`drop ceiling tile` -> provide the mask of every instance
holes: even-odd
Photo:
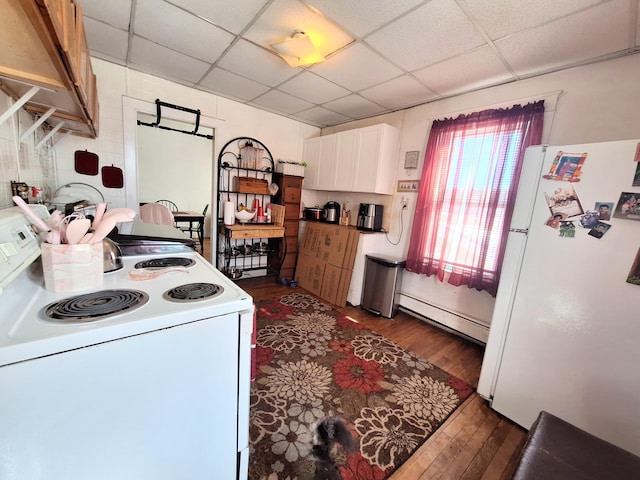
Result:
[[[405,70],[412,71],[456,55],[484,44],[485,40],[477,31],[471,22],[463,13],[457,5],[454,0],[432,0],[414,11],[367,37],[366,41],[383,55]]]
[[[249,40],[266,48],[271,49],[270,45],[285,39],[297,31],[305,32],[312,40],[321,53],[326,56],[353,41],[351,37],[326,19],[301,3],[297,0],[275,0],[243,36]]]
[[[128,45],[128,33],[96,20],[86,17],[84,21],[88,45],[93,54],[99,53],[115,60],[122,64],[126,61]]]
[[[459,0],[460,6],[473,17],[492,40],[497,40],[507,35],[533,27],[542,25],[558,18],[592,6],[601,2],[601,0],[565,0],[505,1],[497,2],[493,0]]]
[[[312,107],[311,103],[276,90],[271,90],[252,101],[251,103],[257,105],[271,109],[275,109],[286,114],[293,114]]]
[[[335,0],[305,0],[308,4],[320,11],[323,15],[336,23],[347,31],[359,37],[363,37],[378,28],[423,2],[423,0],[386,0],[377,4],[372,9],[371,0],[353,0],[336,2]]]
[[[560,67],[584,61],[627,48],[629,36],[629,8],[627,2],[610,2],[569,17],[564,18],[537,28],[510,36],[496,43],[497,48],[518,75],[525,76],[552,70]]]
[[[315,104],[319,104],[333,100],[350,94],[351,92],[313,73],[306,71],[287,81],[278,87],[278,90],[282,91],[306,100]]]
[[[413,73],[418,79],[431,87],[441,95],[451,95],[473,90],[505,82],[514,78],[492,49],[488,45],[474,50],[414,72]]]
[[[128,31],[130,21],[132,0],[110,0],[106,2],[103,0],[76,0],[76,3],[81,4],[83,16],[92,18],[108,24],[119,29]]]
[[[168,3],[155,0],[137,0],[134,27],[134,33],[154,42],[193,57],[210,63],[215,61],[230,44],[234,38],[233,35],[215,26]]]
[[[323,107],[331,110],[340,112],[353,118],[360,118],[383,113],[385,108],[359,95],[353,94],[324,104]]]
[[[314,65],[309,69],[315,73],[353,92],[378,84],[400,75],[402,71],[364,45],[355,43],[333,56],[329,61]]]
[[[220,68],[214,68],[199,84],[206,88],[212,92],[243,101],[249,101],[266,92],[270,88],[263,85]]]
[[[317,106],[301,112],[299,112],[291,117],[304,122],[310,122],[315,125],[319,125],[323,126],[328,125],[334,125],[346,122],[351,120],[351,118],[345,116],[335,112],[331,111],[319,106]]]
[[[217,65],[239,75],[269,86],[275,86],[287,80],[302,70],[300,69],[291,67],[279,57],[251,43],[244,40],[240,40],[231,47],[231,48],[221,59]]]
[[[239,34],[255,17],[267,2],[266,0],[171,0],[172,3],[210,22],[235,34]]]
[[[361,95],[391,110],[417,105],[438,98],[438,94],[434,92],[409,75],[403,75],[382,84],[367,89],[360,92]]]
[[[166,48],[142,38],[134,36],[130,54],[130,62],[139,69],[142,68],[142,71],[167,79],[180,81],[181,83],[188,82],[192,84],[197,83],[207,71],[210,66],[208,64]]]

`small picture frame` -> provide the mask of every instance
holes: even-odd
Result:
[[[409,151],[405,153],[405,159],[404,168],[407,169],[417,169],[418,165],[419,155],[419,151]]]
[[[549,194],[545,193],[545,197],[552,217],[558,214],[560,214],[567,218],[583,215],[584,211],[580,201],[573,187],[571,189],[561,188],[556,189],[553,194]]]
[[[418,192],[419,180],[399,180],[397,186],[397,191],[400,192]]]
[[[631,268],[628,275],[626,282],[631,284],[640,285],[640,248],[639,248]]]
[[[549,173],[543,176],[543,178],[548,179],[562,181],[576,182],[580,181],[582,167],[587,156],[587,153],[567,153],[559,151],[554,160],[551,166]]]
[[[598,219],[601,221],[609,221],[614,210],[614,202],[595,202],[595,209],[598,213]]]
[[[619,199],[613,214],[613,218],[619,218],[640,221],[640,193],[628,192],[622,192]]]
[[[633,180],[632,182],[632,186],[636,187],[640,187],[640,163],[639,161],[636,165],[636,167]]]
[[[597,222],[597,223],[588,233],[588,235],[592,236],[599,239],[603,237],[609,230],[611,227],[611,225],[603,222]]]

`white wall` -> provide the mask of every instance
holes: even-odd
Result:
[[[493,107],[524,103],[543,97],[551,100],[557,96],[557,105],[547,101],[543,142],[552,145],[560,145],[640,138],[640,109],[637,102],[640,97],[640,54],[562,71],[431,103],[388,115],[384,115],[323,130],[324,134],[380,123],[388,123],[401,129],[401,144],[397,172],[397,179],[419,178],[430,127],[434,120]],[[490,324],[494,300],[489,294],[464,287],[458,288],[438,282],[435,278],[404,272],[402,293],[485,325]],[[406,255],[417,194],[406,194],[409,198],[409,210],[403,215],[404,229],[401,242],[397,247],[387,242],[384,254]],[[391,199],[390,238],[395,241],[400,233],[400,193]],[[404,171],[404,152],[419,150],[421,162],[418,171]],[[405,298],[400,303],[415,311],[416,303]],[[425,316],[433,316],[425,310]]]
[[[12,199],[11,181],[21,182],[43,189],[43,193],[53,193],[56,188],[55,154],[51,146],[51,141],[47,141],[40,149],[34,148],[47,133],[40,127],[20,143],[20,137],[34,124],[31,117],[25,110],[21,109],[0,126],[0,183],[2,187],[0,191],[0,209],[14,206]],[[14,101],[0,90],[0,114],[4,114],[11,106]]]
[[[327,133],[384,122],[401,128],[401,142],[397,173],[398,179],[419,178],[421,169],[407,173],[403,168],[405,151],[419,150],[423,156],[431,123],[438,118],[476,111],[495,106],[524,102],[560,92],[557,105],[545,125],[544,142],[557,145],[636,138],[640,137],[640,110],[637,105],[640,97],[640,54],[550,74],[435,102],[406,110],[326,129]],[[76,181],[88,183],[100,189],[112,207],[125,205],[125,192],[121,189],[104,189],[99,178],[76,174],[73,170],[73,151],[87,149],[100,155],[100,165],[124,166],[123,95],[153,103],[157,97],[163,101],[201,110],[203,114],[224,122],[227,138],[250,136],[265,142],[275,158],[302,160],[302,139],[319,135],[317,128],[251,107],[99,60],[91,59],[97,76],[100,107],[100,133],[97,139],[68,136],[56,145],[58,182],[53,186]],[[494,300],[488,294],[465,288],[455,288],[423,276],[405,274],[402,292],[484,324],[490,323]],[[22,162],[39,162],[36,155],[26,154],[20,161],[15,131],[7,133],[4,125],[0,135],[5,141],[0,141],[0,180],[7,185],[0,198],[3,207],[10,206],[9,180],[16,179],[27,181],[27,173],[21,172]],[[403,215],[404,231],[398,247],[389,244],[387,253],[402,255],[406,253],[416,195],[408,193],[410,209]],[[383,198],[390,207],[387,212],[391,239],[396,240],[400,231],[400,195]],[[327,200],[377,201],[381,196],[363,199],[342,194],[304,192],[303,198],[308,204],[323,203]],[[44,183],[50,180],[52,174],[39,172],[33,181]]]
[[[100,60],[92,57],[92,64],[97,77],[100,114],[99,136],[96,140],[69,135],[56,146],[58,162],[59,183],[80,182],[87,183],[101,190],[110,208],[126,205],[127,189],[108,189],[102,186],[100,175],[92,177],[77,174],[73,167],[73,151],[86,149],[99,155],[100,166],[113,165],[125,168],[125,136],[123,130],[123,96],[152,103],[157,99],[168,103],[201,110],[202,116],[214,119],[224,127],[216,135],[216,149],[232,137],[247,136],[256,138],[267,146],[275,158],[301,159],[303,139],[318,134],[319,129],[296,121],[197,90]]]

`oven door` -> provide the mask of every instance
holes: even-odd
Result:
[[[64,479],[79,478],[106,479],[129,478],[177,479],[236,478],[238,457],[238,373],[240,314],[229,314],[19,363],[0,368],[0,383],[3,387],[0,414],[0,478],[6,480],[42,477]]]

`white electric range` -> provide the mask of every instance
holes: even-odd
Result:
[[[0,409],[0,479],[78,478],[195,479],[246,479],[248,466],[248,432],[251,344],[254,308],[252,298],[195,252],[124,256],[122,269],[105,274],[102,288],[72,293],[56,293],[45,289],[39,257],[39,240],[19,208],[0,210]],[[177,263],[180,269],[145,280],[133,280],[129,274],[139,263],[152,260],[156,268]],[[121,311],[104,313],[113,307]],[[46,218],[46,210],[38,213]]]

